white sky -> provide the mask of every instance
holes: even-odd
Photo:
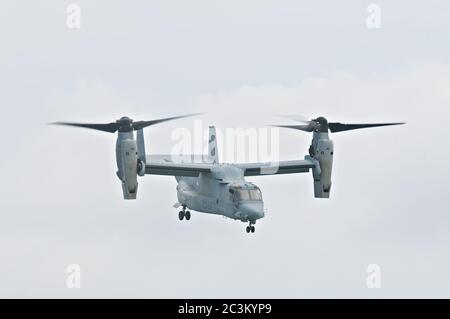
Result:
[[[450,4],[446,1],[377,1],[381,9],[381,29],[367,29],[367,1],[227,1],[133,1],[80,1],[82,26],[78,31],[66,28],[66,6],[73,1],[47,1],[32,2],[26,1],[2,1],[0,7],[0,103],[3,113],[3,149],[1,162],[0,241],[0,297],[227,297],[262,298],[281,297],[450,297],[448,187],[450,181],[449,152],[447,145],[450,96],[450,45],[447,39],[450,28]],[[209,113],[201,118],[204,127],[214,124],[221,129],[229,127],[261,127],[273,123],[289,123],[270,114],[291,113],[311,118],[322,115],[333,121],[351,122],[406,121],[406,126],[355,131],[332,135],[336,147],[331,200],[314,199],[311,175],[303,175],[250,178],[261,187],[268,212],[251,237],[244,232],[245,224],[195,212],[190,222],[178,222],[174,178],[151,176],[142,177],[137,201],[124,201],[115,172],[115,136],[92,131],[46,126],[48,122],[59,120],[106,122],[125,115],[142,120],[200,111]],[[193,128],[192,118],[150,128],[146,132],[147,149],[152,153],[168,153],[172,148],[171,134],[176,127]],[[305,156],[311,136],[300,132],[280,131],[280,157],[287,160]],[[66,266],[73,263],[81,265],[82,289],[66,289]],[[376,263],[382,268],[381,289],[366,288],[366,266]]]

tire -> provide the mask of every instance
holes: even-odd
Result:
[[[190,220],[191,216],[191,215],[190,211],[186,211],[185,216],[186,220]]]
[[[250,230],[250,226],[247,226],[246,228],[246,232],[249,233],[251,229]]]
[[[182,211],[179,211],[179,215],[178,216],[180,221],[184,219],[185,215],[186,214]]]
[[[251,226],[251,232],[254,233],[255,231],[255,227],[253,226]]]

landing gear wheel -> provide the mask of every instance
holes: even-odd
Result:
[[[185,216],[186,220],[190,220],[191,216],[191,215],[190,211],[186,211],[185,214]]]
[[[179,215],[178,216],[180,221],[184,219],[185,215],[185,212],[183,211],[179,211]]]
[[[246,227],[246,232],[249,233],[250,233],[251,229],[251,227],[249,226]]]
[[[253,234],[255,231],[255,226],[250,226],[250,230]]]

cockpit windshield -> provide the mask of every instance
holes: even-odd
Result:
[[[234,191],[235,197],[234,197],[236,201],[254,200],[258,200],[258,201],[262,200],[262,195],[260,190],[256,188],[254,189],[249,189],[251,190],[243,189],[237,189]]]
[[[262,198],[261,191],[258,189],[252,189],[254,190],[249,190],[250,194],[250,198],[253,200],[262,200]]]
[[[250,194],[248,190],[244,190],[240,189],[242,190],[238,190],[236,193],[237,200],[250,200]]]

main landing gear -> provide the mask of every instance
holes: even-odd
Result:
[[[249,224],[246,228],[246,232],[248,233],[252,232],[250,233],[253,233],[255,232],[255,228],[254,224],[253,226],[254,222],[249,222]]]
[[[181,211],[179,211],[179,215],[178,216],[180,221],[184,219],[185,218],[186,220],[190,220],[191,216],[191,215],[190,211],[186,211],[186,207],[184,204],[183,207]]]

